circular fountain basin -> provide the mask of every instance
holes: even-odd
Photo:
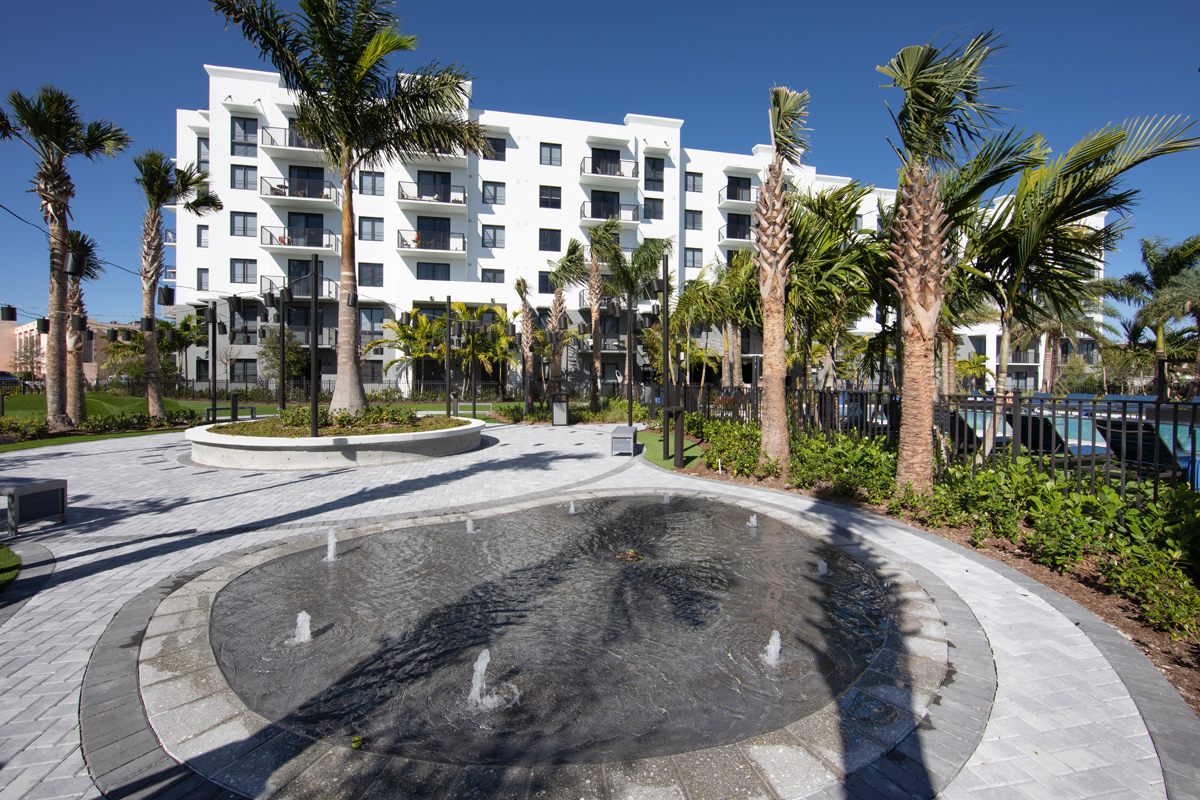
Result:
[[[212,425],[188,429],[184,434],[191,443],[191,458],[196,463],[208,466],[262,470],[316,469],[359,466],[377,466],[456,454],[477,449],[485,423],[481,420],[457,418],[468,424],[449,429],[398,434],[304,438],[233,436],[212,432]]]
[[[359,736],[364,750],[432,761],[503,766],[601,763],[666,755],[728,744],[783,727],[829,704],[862,676],[894,628],[894,613],[883,587],[864,566],[796,528],[762,514],[753,528],[744,509],[712,500],[658,496],[586,500],[572,516],[562,503],[482,520],[471,533],[461,521],[373,534],[342,543],[333,563],[321,547],[284,555],[245,571],[225,585],[212,601],[208,632],[215,659],[229,685],[250,710],[303,737],[344,745]],[[299,645],[291,641],[299,610],[311,614],[312,641]]]

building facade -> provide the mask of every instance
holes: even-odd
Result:
[[[548,274],[572,237],[586,243],[589,228],[613,216],[621,220],[620,245],[629,252],[647,237],[672,240],[671,268],[679,285],[750,244],[754,201],[771,149],[759,144],[748,155],[685,148],[681,120],[628,113],[620,125],[474,109],[469,112],[488,132],[494,155],[487,158],[459,155],[374,165],[353,176],[359,319],[363,343],[383,336],[383,323],[406,311],[443,314],[448,297],[471,306],[496,305],[513,312],[520,307],[513,283],[522,276],[531,288],[530,305],[543,312],[553,299]],[[229,333],[218,343],[217,379],[252,382],[257,378],[259,325],[275,317],[261,305],[264,292],[277,292],[290,281],[297,302],[286,319],[305,345],[314,330],[323,377],[334,376],[338,280],[340,267],[342,179],[294,129],[295,103],[276,73],[208,66],[208,108],[177,111],[177,159],[207,171],[225,209],[201,218],[180,210],[167,242],[176,249],[176,269],[167,273],[176,288],[176,317],[213,302]],[[596,332],[567,348],[568,372],[590,371],[592,345],[602,347],[603,381],[614,382],[624,367],[625,320],[605,317]],[[382,369],[397,354],[376,350],[364,357],[364,383],[406,382],[407,373]],[[788,171],[792,186],[814,192],[850,182],[849,178],[825,176],[806,165]],[[861,224],[875,228],[878,200],[890,205],[895,192],[878,189],[861,204]],[[309,273],[312,256],[318,258],[318,317],[311,321]],[[192,352],[188,373],[207,380],[209,354]],[[581,321],[575,309],[587,307],[584,287],[568,293],[572,324]],[[858,333],[878,331],[873,312],[861,321]]]

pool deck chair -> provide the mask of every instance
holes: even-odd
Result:
[[[1016,433],[1016,437],[1022,446],[1032,454],[1047,455],[1058,461],[1065,461],[1070,464],[1089,463],[1097,458],[1108,454],[1107,442],[1097,434],[1094,447],[1089,436],[1083,436],[1083,423],[1077,418],[1054,418],[1041,415],[1021,415],[1019,421],[1009,412],[1005,418]],[[1070,437],[1072,424],[1079,444],[1073,444]]]
[[[1183,475],[1185,468],[1177,458],[1174,437],[1164,438],[1159,426],[1151,422],[1134,419],[1097,419],[1095,423],[1098,431],[1103,434],[1113,454],[1145,476],[1156,474],[1161,478],[1170,478]]]

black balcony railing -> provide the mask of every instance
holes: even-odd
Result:
[[[260,129],[261,144],[268,146],[287,147],[309,149],[317,149],[315,145],[308,142],[295,129],[276,127],[264,127]]]
[[[165,244],[177,244],[177,237],[176,230],[172,229],[165,229],[163,232],[163,240]]]
[[[430,202],[457,204],[466,204],[466,192],[465,187],[457,185],[426,183],[399,182],[398,198],[404,200],[414,200]]]
[[[638,162],[631,160],[609,159],[596,159],[586,156],[581,163],[581,174],[586,174],[616,177],[637,178],[639,174]]]
[[[622,204],[602,202],[585,201],[581,206],[581,219],[602,219],[617,218],[623,222],[638,222],[640,218],[640,206],[633,204]]]
[[[734,187],[726,186],[721,188],[718,194],[718,202],[721,203],[726,201],[753,202],[753,195],[751,187]]]
[[[428,231],[399,230],[398,235],[398,249],[413,249],[450,252],[465,252],[465,235],[461,233]]]
[[[292,180],[280,178],[261,178],[260,183],[260,194],[265,197],[280,197],[303,198],[332,200],[335,204],[339,202],[340,194],[337,185],[329,181],[310,179],[304,179]]]
[[[719,239],[726,240],[751,240],[752,225],[745,225],[739,224],[737,225],[726,225],[721,228],[719,234]]]
[[[333,231],[326,229],[318,229],[299,227],[274,227],[262,226],[260,230],[260,243],[269,246],[285,246],[301,248],[338,250],[338,237]]]

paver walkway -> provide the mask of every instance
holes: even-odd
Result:
[[[941,796],[959,798],[1200,797],[1200,722],[1131,646],[1080,608],[1006,568],[903,526],[803,498],[677,476],[636,460],[610,457],[609,428],[578,426],[564,428],[501,426],[486,431],[487,446],[470,454],[389,467],[278,473],[209,469],[190,464],[181,433],[14,452],[0,456],[0,475],[69,480],[71,512],[68,525],[34,527],[20,539],[46,547],[56,563],[47,582],[5,621],[0,614],[0,798],[100,797],[88,774],[80,748],[79,709],[82,675],[100,634],[125,603],[159,581],[209,558],[272,540],[314,533],[314,528],[488,506],[545,494],[579,490],[662,487],[730,494],[810,515],[814,523],[840,527],[933,571],[970,606],[991,644],[997,671],[997,692],[981,745]],[[966,713],[949,707],[938,714]]]

